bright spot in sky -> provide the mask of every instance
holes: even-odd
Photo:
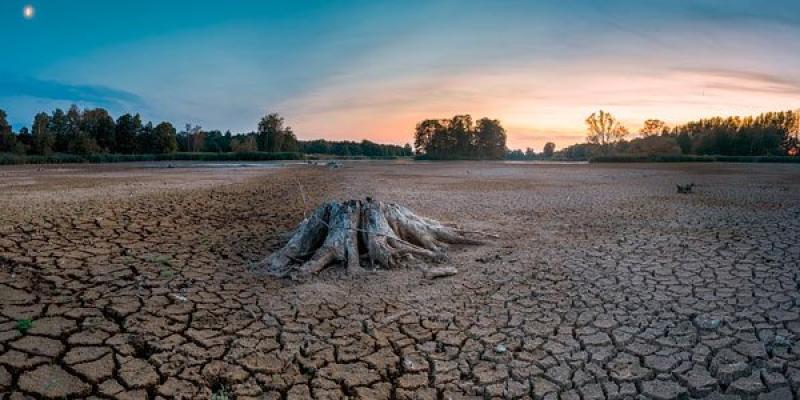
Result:
[[[34,17],[35,11],[34,7],[31,5],[26,5],[23,9],[23,15],[25,19],[31,19]]]

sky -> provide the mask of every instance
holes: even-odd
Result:
[[[599,109],[610,112],[635,132],[646,118],[659,118],[673,124],[713,115],[745,115],[800,108],[800,0],[616,0],[531,0],[275,1],[253,0],[212,1],[2,0],[0,4],[0,36],[4,54],[0,67],[0,105],[15,128],[29,126],[35,113],[72,105],[107,108],[113,115],[139,112],[146,120],[169,121],[179,128],[186,123],[235,132],[255,131],[259,118],[269,112],[281,113],[300,139],[366,140],[402,144],[413,141],[414,126],[421,120],[462,114],[499,119],[508,132],[508,147],[541,149],[548,140],[562,147],[585,140],[585,117]],[[29,5],[34,15],[24,15]]]

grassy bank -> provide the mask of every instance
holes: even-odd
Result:
[[[713,155],[608,155],[591,157],[589,161],[593,163],[610,163],[641,162],[725,162],[748,163],[800,163],[800,157],[784,156],[735,156]]]
[[[180,152],[178,153],[156,154],[103,154],[81,155],[57,153],[45,156],[37,155],[19,155],[8,153],[0,153],[0,165],[33,164],[101,163],[136,162],[159,161],[205,161],[209,162],[242,161],[310,160],[393,160],[405,157],[383,156],[342,156],[323,154],[307,154],[296,152],[239,152],[217,153],[195,152]]]
[[[18,155],[6,153],[0,153],[0,165],[25,164],[53,164],[76,163],[107,163],[149,161],[260,161],[287,160],[301,160],[306,158],[302,153],[286,152],[277,153],[267,152],[244,152],[240,153],[179,153],[157,154],[98,154],[86,155],[64,154],[53,154],[45,156],[37,155]]]

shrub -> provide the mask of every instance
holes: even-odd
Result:
[[[15,329],[24,335],[31,327],[32,329],[33,321],[30,319],[21,319],[16,321]]]

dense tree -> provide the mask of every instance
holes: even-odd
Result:
[[[81,124],[82,114],[79,108],[73,104],[66,113],[64,131],[62,137],[66,144],[66,152],[81,154],[88,154],[86,152],[96,148],[96,143],[92,144],[89,136],[79,137],[81,132]]]
[[[327,141],[322,139],[309,141],[304,143],[301,147],[302,152],[312,154],[332,154],[330,145]]]
[[[231,151],[236,152],[254,152],[258,151],[257,142],[255,136],[251,135],[244,136],[238,137],[232,139],[230,146],[231,146]]]
[[[93,140],[94,140],[99,148],[106,152],[113,152],[116,146],[115,137],[115,131],[116,127],[114,119],[108,113],[105,109],[99,108],[84,111],[80,121],[80,131],[88,135]]]
[[[621,124],[609,113],[600,110],[599,112],[593,113],[585,120],[588,128],[587,141],[592,144],[597,144],[605,147],[618,141],[628,134],[628,130]]]
[[[179,147],[181,151],[196,152],[200,152],[204,151],[206,144],[206,135],[201,126],[186,123],[183,131],[178,136]]]
[[[674,155],[678,154],[699,155],[750,156],[800,155],[797,137],[800,130],[800,112],[796,111],[767,112],[756,116],[713,117],[688,122],[670,129],[661,126],[660,135],[649,135],[629,141],[621,140],[610,145],[602,146],[603,153],[643,155]],[[597,148],[575,145],[559,152],[558,157],[573,159],[584,159],[600,154]],[[661,124],[646,124],[656,126]]]
[[[561,150],[557,154],[553,155],[557,158],[569,160],[586,160],[603,152],[603,146],[591,143],[581,143],[569,146]]]
[[[798,129],[800,113],[793,111],[763,113],[754,117],[715,117],[693,121],[675,127],[669,132],[670,136],[675,137],[684,154],[717,155],[785,155],[793,153],[793,149],[797,149],[796,133]]]
[[[428,119],[429,120],[424,120],[417,124],[414,135],[415,141],[414,140],[415,153],[418,155],[422,155],[428,153],[429,155],[437,151],[433,147],[433,137],[445,134],[447,122],[442,120]]]
[[[258,137],[259,149],[263,151],[274,152],[286,152],[297,151],[298,146],[297,140],[291,128],[284,125],[284,118],[276,113],[272,113],[263,117],[258,125]]]
[[[134,115],[128,114],[124,114],[117,119],[115,129],[115,148],[114,150],[116,153],[129,154],[135,153],[138,149],[137,138],[142,128],[142,122],[139,114]]]
[[[46,113],[42,112],[35,115],[32,127],[32,138],[31,151],[33,154],[46,155],[52,153],[55,142],[55,137],[50,128],[50,118]]]
[[[87,132],[78,131],[72,136],[68,145],[68,152],[73,154],[86,155],[97,153],[101,153],[101,149],[97,144],[94,138],[91,137]]]
[[[502,159],[506,152],[506,133],[499,121],[486,118],[479,120],[477,125],[473,125],[471,115],[458,115],[448,120],[439,120],[431,119],[422,121],[416,125],[414,143],[417,155],[433,159],[469,159],[473,158],[486,159]]]
[[[390,157],[409,156],[413,155],[410,144],[403,147],[395,145],[379,144],[366,140],[361,142],[345,141],[336,142],[320,139],[309,141],[298,141],[299,152],[310,154],[327,154],[339,156],[358,156],[381,157]]]
[[[153,129],[152,147],[149,152],[157,154],[168,153],[172,153],[177,151],[176,129],[168,122],[162,122]]]
[[[218,153],[231,151],[231,147],[230,145],[231,139],[231,135],[230,130],[224,134],[218,130],[214,130],[206,132],[205,137],[205,141],[204,146],[202,151],[207,152],[216,152]]]
[[[690,154],[692,151],[692,138],[688,132],[682,132],[674,136],[676,140],[676,142],[680,148],[683,154]]]
[[[555,144],[552,142],[548,142],[544,145],[543,152],[543,156],[546,158],[552,158],[554,154],[555,148]]]
[[[455,142],[454,153],[462,157],[467,157],[477,156],[478,152],[476,146],[476,131],[471,115],[455,115],[450,121],[448,135],[450,136],[449,140]]]
[[[14,150],[15,153],[22,154],[28,153],[32,147],[33,143],[33,139],[32,135],[27,127],[22,127],[19,131],[16,136],[16,146]]]
[[[640,155],[677,155],[682,153],[681,149],[674,137],[650,135],[640,138],[636,138],[629,142],[621,142],[615,150],[620,153],[624,153]]]
[[[640,132],[643,137],[627,141],[622,138],[627,132],[610,114],[600,111],[587,118],[588,143],[571,146],[555,154],[553,143],[546,144],[541,157],[531,149],[509,151],[505,149],[506,134],[498,121],[485,118],[474,123],[470,115],[457,115],[449,119],[421,121],[416,127],[413,150],[417,155],[435,159],[451,159],[468,158],[487,159],[505,157],[530,160],[539,157],[575,158],[582,159],[596,155],[609,153],[651,155],[687,154],[714,155],[800,155],[800,111],[767,112],[756,116],[707,118],[668,128],[659,119],[646,120]],[[269,114],[260,120],[257,132],[235,135],[214,130],[205,132],[198,126],[187,125],[187,129],[176,138],[172,125],[163,123],[155,127],[150,123],[144,125],[139,115],[124,114],[114,121],[106,110],[99,108],[82,111],[74,105],[66,112],[58,108],[50,114],[40,113],[36,115],[29,131],[25,127],[15,135],[4,114],[0,113],[0,151],[46,155],[55,152],[86,154],[105,152],[129,154],[181,151],[225,152],[232,151],[300,151],[306,153],[345,156],[391,157],[412,155],[412,146],[383,145],[368,141],[298,141],[292,131],[278,114]]]
[[[49,124],[48,131],[52,133],[54,137],[53,150],[56,152],[60,152],[64,153],[68,152],[69,142],[70,141],[68,123],[66,114],[59,108],[55,109],[52,114],[49,120]]]
[[[54,110],[51,116],[43,112],[36,115],[29,131],[25,128],[15,135],[8,124],[3,113],[0,119],[0,151],[45,155],[55,152],[80,154],[84,155],[104,152],[122,154],[147,153],[165,153],[177,151],[206,152],[259,152],[259,139],[263,139],[264,145],[275,151],[327,154],[343,156],[395,157],[412,155],[411,145],[404,146],[380,144],[367,140],[361,142],[345,141],[335,142],[320,140],[306,142],[298,141],[290,128],[284,125],[283,118],[276,114],[267,115],[261,122],[260,131],[234,135],[229,131],[223,133],[218,130],[204,131],[200,126],[187,124],[186,130],[177,135],[172,125],[165,122],[154,127],[152,123],[143,124],[140,115],[123,114],[115,122],[105,109],[98,108],[81,111],[77,106],[72,106],[67,113],[60,109]]]
[[[663,133],[668,132],[665,122],[657,119],[649,119],[644,122],[643,127],[639,130],[640,135],[644,137],[658,135]]]
[[[11,125],[7,122],[7,115],[5,111],[0,109],[0,152],[11,152],[15,151],[16,145],[16,139],[13,133]]]
[[[137,148],[136,152],[142,154],[146,154],[151,153],[155,146],[155,141],[153,133],[154,128],[152,122],[148,122],[143,125],[137,134],[136,140]]]
[[[486,118],[482,118],[477,123],[474,135],[475,140],[474,144],[474,148],[477,158],[486,159],[502,159],[506,151],[506,140],[507,138],[505,130],[501,125],[499,121]]]
[[[529,160],[529,159],[526,154],[526,153],[519,149],[515,149],[511,150],[508,150],[505,155],[505,159],[510,160],[516,161],[520,161]]]

